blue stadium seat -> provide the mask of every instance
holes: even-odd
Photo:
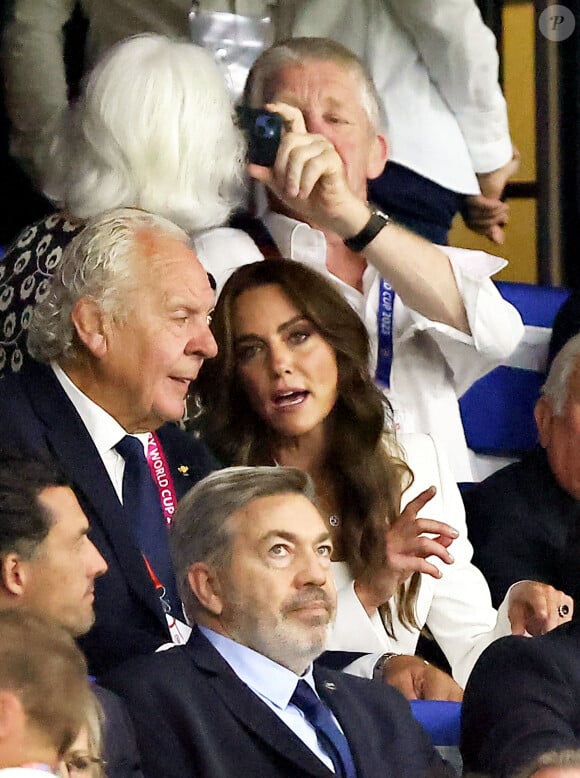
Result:
[[[416,700],[410,700],[410,707],[415,718],[429,734],[433,743],[443,758],[447,759],[455,768],[459,776],[462,772],[462,762],[459,750],[461,714],[461,703],[448,701]]]
[[[415,718],[430,734],[433,744],[437,746],[459,746],[461,711],[461,703],[457,702],[433,700],[411,700],[410,704],[412,712]]]
[[[469,448],[478,454],[492,455],[498,457],[517,458],[535,445],[537,438],[533,409],[543,382],[549,341],[554,317],[569,294],[569,290],[561,288],[542,287],[524,283],[498,282],[497,286],[502,296],[518,309],[526,326],[525,334],[518,348],[505,364],[497,368],[474,384],[460,400],[460,408]],[[489,466],[487,472],[496,468]],[[500,467],[505,461],[499,460]],[[488,473],[479,473],[480,477]]]

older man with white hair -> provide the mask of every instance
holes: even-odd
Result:
[[[574,596],[580,595],[580,579],[578,575],[578,553],[580,535],[580,335],[576,335],[567,342],[555,357],[535,408],[535,416],[539,437],[539,445],[521,460],[493,474],[480,484],[467,491],[464,496],[470,535],[474,548],[474,562],[487,577],[494,601],[500,601],[511,584],[520,579],[531,579],[545,582]]]
[[[0,423],[4,444],[43,457],[52,456],[68,479],[90,524],[90,537],[109,567],[107,575],[95,581],[95,625],[81,641],[94,674],[137,653],[145,653],[172,639],[179,640],[187,634],[169,554],[167,534],[179,496],[215,467],[215,462],[202,444],[171,423],[182,419],[186,394],[204,359],[216,354],[216,345],[208,326],[215,298],[208,277],[189,244],[187,234],[168,220],[135,209],[118,209],[93,220],[70,242],[44,299],[35,308],[29,332],[29,350],[36,361],[0,381]]]

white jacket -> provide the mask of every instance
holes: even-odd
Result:
[[[455,679],[463,688],[475,662],[486,647],[498,637],[512,633],[507,613],[507,597],[498,612],[492,607],[490,591],[483,575],[471,562],[473,549],[468,539],[464,508],[460,493],[443,455],[430,436],[418,434],[400,435],[400,441],[415,478],[413,485],[403,496],[402,507],[429,486],[436,485],[437,493],[421,512],[420,516],[448,523],[461,533],[449,549],[455,560],[452,565],[446,565],[437,558],[429,558],[443,573],[441,580],[423,574],[415,613],[420,626],[427,625],[449,661]],[[354,651],[381,655],[386,652],[414,654],[420,631],[403,627],[396,617],[396,609],[392,607],[395,639],[388,637],[379,614],[369,618],[354,591],[354,583],[345,563],[332,563],[338,592],[337,618],[328,648],[332,650]]]

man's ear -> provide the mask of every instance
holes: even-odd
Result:
[[[11,552],[0,559],[0,574],[2,586],[7,592],[14,597],[22,597],[25,593],[27,577],[27,563],[18,554]]]
[[[74,305],[71,315],[71,319],[75,328],[77,336],[90,353],[97,358],[101,358],[107,353],[107,340],[105,330],[105,317],[100,307],[95,300],[88,297],[81,297]]]
[[[553,415],[554,416],[551,402],[542,395],[536,403],[534,410],[534,415],[538,431],[539,440],[540,444],[543,448],[547,448],[551,439]]]
[[[388,143],[385,135],[381,133],[377,133],[372,140],[371,149],[369,153],[369,157],[367,171],[367,178],[371,180],[377,178],[383,171],[388,158]]]
[[[14,691],[4,689],[0,691],[0,742],[8,742],[18,737],[24,730],[26,722],[26,717],[22,703],[20,699]]]
[[[220,581],[213,568],[205,563],[201,562],[196,562],[190,566],[188,573],[188,581],[191,589],[199,602],[204,608],[215,616],[219,616],[223,610],[223,604]]]

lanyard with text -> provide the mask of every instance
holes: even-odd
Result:
[[[173,517],[177,504],[177,500],[174,486],[167,461],[158,437],[153,433],[149,433],[146,458],[153,479],[157,487],[159,494],[159,499],[167,527],[171,526]]]
[[[159,500],[167,527],[171,526],[177,503],[176,493],[167,460],[159,439],[155,433],[150,433],[148,438],[146,458],[153,479],[156,485],[159,495]],[[165,588],[155,573],[145,555],[144,560],[150,577],[160,597],[170,632],[172,641],[177,644],[182,644],[186,642],[191,631],[185,623],[173,615],[165,597]]]
[[[378,347],[377,356],[376,379],[382,386],[389,388],[393,354],[393,312],[395,292],[385,279],[381,278],[379,291],[378,314]]]

